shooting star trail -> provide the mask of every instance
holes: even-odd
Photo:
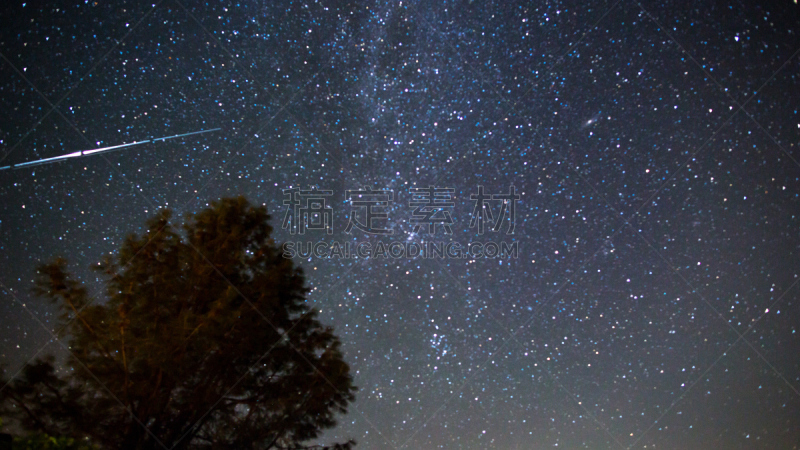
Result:
[[[221,128],[204,130],[163,137],[156,138],[112,146],[80,151],[54,157],[5,166],[0,167],[0,170],[24,168],[61,161],[69,159],[92,155],[101,153],[114,151],[138,145],[149,143],[155,143],[161,141],[199,134],[212,132],[221,130]]]

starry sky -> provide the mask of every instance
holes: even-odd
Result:
[[[52,337],[54,310],[30,294],[35,265],[58,254],[69,258],[70,268],[96,292],[103,286],[86,268],[117,247],[159,208],[170,207],[181,217],[221,197],[243,195],[269,209],[277,241],[495,242],[518,245],[518,258],[294,258],[308,276],[309,300],[340,336],[359,391],[350,411],[319,442],[356,438],[361,449],[460,449],[795,448],[800,439],[800,291],[800,7],[793,2],[479,1],[312,1],[190,2],[186,0],[50,2],[45,9],[15,0],[0,6],[0,166],[166,136],[219,128],[214,131],[41,166],[0,171],[0,361],[13,376],[32,357],[65,351]],[[314,229],[299,237],[282,228],[284,188],[331,190],[332,235]],[[379,223],[395,232],[390,237],[344,231],[352,211],[345,192],[365,187],[394,193]],[[488,193],[507,193],[512,184],[516,191],[514,227],[480,233],[469,222],[479,185]],[[452,230],[413,230],[412,188],[450,187]]]

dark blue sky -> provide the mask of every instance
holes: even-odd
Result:
[[[220,197],[242,195],[269,208],[277,240],[378,242],[362,232],[344,233],[350,211],[344,192],[365,186],[394,192],[386,221],[399,241],[503,242],[520,246],[517,259],[295,259],[304,268],[322,319],[335,327],[358,386],[357,402],[323,441],[354,437],[362,448],[532,449],[545,448],[792,448],[800,439],[799,287],[800,225],[800,21],[795,3],[524,1],[256,2],[204,5],[165,0],[158,2],[54,2],[44,9],[17,1],[2,5],[0,40],[0,167],[89,149],[220,127],[220,131],[32,168],[0,171],[0,361],[11,375],[35,355],[60,352],[47,330],[56,324],[50,307],[30,294],[35,264],[61,254],[94,290],[101,287],[86,268],[114,250],[158,208],[170,207],[183,216]],[[312,230],[300,239],[279,228],[285,213],[283,188],[332,190],[333,236]],[[412,234],[412,187],[453,188],[453,234]],[[515,234],[470,229],[471,193],[506,193],[512,184],[517,191]]]

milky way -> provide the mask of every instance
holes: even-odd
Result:
[[[517,257],[294,258],[307,274],[311,302],[339,335],[359,391],[349,413],[318,442],[355,438],[361,448],[533,449],[542,448],[790,448],[800,441],[799,275],[800,259],[800,54],[800,9],[791,1],[773,5],[619,1],[263,2],[204,4],[164,0],[157,2],[63,2],[43,10],[19,1],[2,5],[0,37],[0,166],[202,130],[221,129],[51,164],[0,171],[1,361],[12,376],[33,356],[65,351],[50,335],[56,319],[50,306],[30,295],[36,263],[61,254],[95,292],[102,287],[87,268],[120,244],[160,207],[187,215],[217,198],[242,194],[268,208],[277,241],[371,243],[494,243],[518,247]],[[331,231],[309,229],[302,236],[280,226],[287,212],[284,189],[330,190]],[[353,210],[347,191],[367,188],[392,192],[376,223],[393,234],[384,236],[346,229]],[[477,193],[506,195],[515,188],[514,215],[480,232],[471,223]],[[416,188],[449,188],[433,234],[426,226],[414,231]],[[502,198],[488,203],[492,219],[501,217]]]

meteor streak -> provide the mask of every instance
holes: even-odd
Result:
[[[150,139],[112,146],[80,151],[63,155],[5,166],[1,166],[0,170],[25,168],[38,165],[47,164],[64,160],[119,150],[125,148],[148,143],[154,143],[171,139],[193,135],[217,131],[221,130],[221,128],[204,130],[164,137]]]

